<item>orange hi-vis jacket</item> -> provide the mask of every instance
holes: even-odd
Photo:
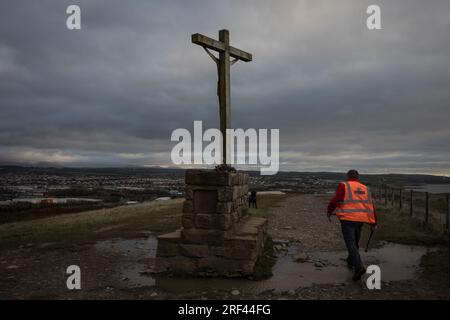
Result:
[[[335,212],[337,217],[342,220],[361,222],[372,224],[376,224],[376,216],[372,196],[368,188],[363,184],[357,181],[344,181],[343,183],[345,187],[345,197],[338,205]]]

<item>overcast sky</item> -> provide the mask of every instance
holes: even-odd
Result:
[[[354,167],[363,172],[418,172],[450,175],[450,1],[374,0],[368,1],[300,0],[210,1],[93,0],[85,1],[37,1],[1,0],[0,5],[0,162],[54,162],[66,165],[171,165],[170,152],[175,143],[169,141],[172,131],[177,128],[192,129],[194,120],[203,120],[206,127],[217,127],[219,122],[216,89],[216,68],[202,48],[191,43],[191,34],[198,32],[216,38],[219,29],[230,29],[231,44],[254,55],[252,63],[239,62],[232,67],[232,126],[238,128],[280,128],[281,170],[307,170],[340,171]],[[366,9],[369,4],[380,4],[383,30],[369,31],[366,27]],[[66,7],[70,4],[81,5],[82,30],[70,31],[66,29]]]

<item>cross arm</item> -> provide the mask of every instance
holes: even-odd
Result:
[[[238,60],[242,60],[243,61],[248,62],[252,61],[252,54],[249,53],[231,46],[229,48],[230,52],[230,56]]]
[[[205,47],[212,50],[219,51],[225,51],[225,44],[222,42],[213,39],[198,33],[192,35],[192,43]]]
[[[212,50],[219,51],[226,51],[226,45],[222,42],[213,39],[198,33],[192,35],[192,43],[205,47]],[[231,46],[229,48],[230,56],[236,59],[241,60],[247,62],[252,61],[252,54],[249,53]]]

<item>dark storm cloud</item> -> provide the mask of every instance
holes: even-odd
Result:
[[[450,139],[450,3],[446,1],[253,1],[32,1],[7,0],[0,3],[0,159],[7,161],[53,161],[68,164],[170,164],[170,133],[177,128],[192,128],[193,120],[203,120],[208,128],[218,124],[215,67],[204,51],[190,43],[190,34],[200,32],[215,37],[220,28],[230,29],[232,45],[254,53],[254,62],[240,62],[232,67],[232,117],[235,128],[280,128],[281,168],[299,170],[344,170],[352,166],[372,172],[425,172],[449,174]],[[68,4],[79,4],[82,11],[82,31],[70,31],[65,28],[65,10]],[[365,28],[366,7],[374,2],[382,8],[382,31],[370,31]]]

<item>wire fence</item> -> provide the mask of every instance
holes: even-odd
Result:
[[[390,208],[402,213],[408,213],[412,218],[416,219],[438,231],[445,232],[449,232],[450,216],[449,193],[434,193],[411,190],[385,184],[382,185],[372,186],[371,190],[377,204],[385,208]]]

